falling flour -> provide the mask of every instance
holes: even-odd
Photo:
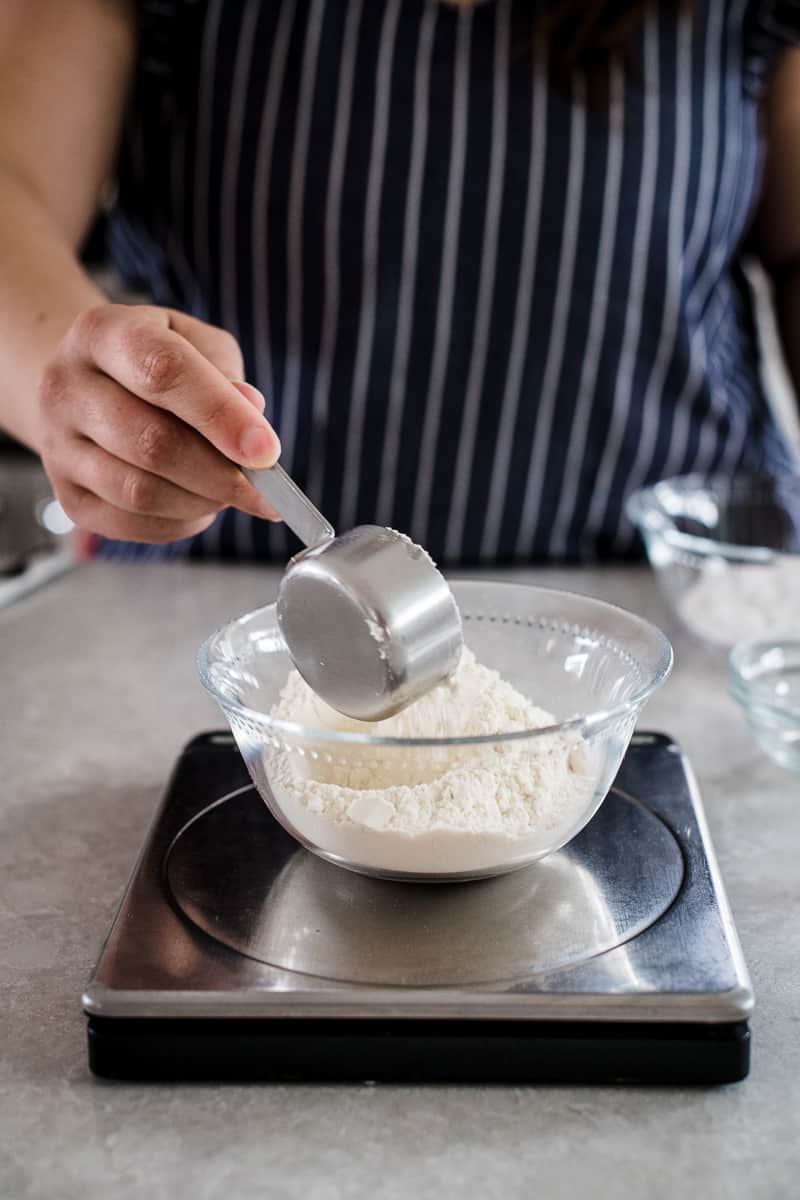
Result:
[[[356,865],[392,873],[481,873],[511,866],[565,840],[590,812],[598,773],[594,754],[576,732],[560,732],[517,740],[465,746],[368,746],[316,742],[314,752],[282,743],[267,750],[265,764],[274,796],[294,830],[305,840]],[[293,670],[272,715],[311,728],[395,738],[441,739],[531,730],[554,724],[555,718],[526,699],[497,672],[478,663],[467,648],[453,677],[393,717],[374,723],[359,722],[330,709]]]

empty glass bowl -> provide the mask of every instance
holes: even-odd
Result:
[[[600,601],[549,589],[497,582],[465,581],[452,584],[464,623],[465,643],[485,666],[495,669],[532,703],[556,716],[548,727],[458,737],[381,737],[373,725],[343,732],[303,725],[272,715],[292,667],[272,605],[246,615],[220,629],[201,647],[198,662],[202,682],[224,711],[254,783],[273,815],[301,844],[331,862],[365,874],[407,880],[457,880],[502,874],[549,854],[575,836],[602,803],[620,765],[642,705],[669,674],[673,654],[666,638],[645,620]],[[504,811],[532,786],[537,817],[523,833],[510,833]],[[387,786],[403,812],[415,814],[424,826],[411,833],[385,815],[391,808],[375,793],[376,786]],[[469,794],[473,812],[491,809],[494,816],[477,831],[473,820],[452,817]],[[431,802],[431,785],[439,798]]]
[[[692,475],[667,479],[633,493],[627,502],[627,516],[639,529],[662,590],[683,625],[706,642],[729,648],[739,641],[777,633],[800,634],[800,475],[786,474],[774,478],[755,475],[711,476]]]
[[[770,757],[781,766],[800,772],[800,638],[785,641],[768,640],[743,642],[735,647],[730,656],[730,687],[733,696],[742,706],[757,742]]]

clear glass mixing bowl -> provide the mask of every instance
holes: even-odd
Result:
[[[572,839],[597,811],[617,773],[642,706],[670,673],[673,651],[663,633],[641,618],[598,600],[549,589],[491,581],[460,581],[452,587],[463,618],[465,641],[482,664],[495,669],[524,696],[556,716],[555,724],[524,731],[455,738],[400,738],[306,727],[272,716],[292,665],[278,627],[273,604],[228,623],[205,642],[197,658],[201,680],[225,714],[256,788],[279,823],[306,848],[341,867],[380,877],[421,881],[470,879],[506,873],[551,853]],[[555,782],[541,824],[521,836],[508,834],[499,815],[491,830],[479,833],[433,820],[424,832],[410,834],[376,826],[373,805],[360,803],[359,787],[379,774],[412,788],[443,778],[486,780],[492,772],[503,771],[513,793],[515,779],[529,779],[531,770]],[[332,784],[343,801],[336,819],[321,808],[307,782]]]
[[[626,505],[627,516],[638,527],[661,589],[681,623],[703,642],[729,648],[741,640],[782,634],[800,636],[800,474],[787,473],[774,477],[746,474],[705,476],[691,475],[666,479],[632,493]]]
[[[734,647],[729,660],[731,693],[743,709],[756,741],[775,762],[786,768],[800,773],[800,638],[792,640],[778,640],[772,639],[743,642]]]

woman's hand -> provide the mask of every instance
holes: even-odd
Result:
[[[279,519],[234,463],[253,468],[273,466],[281,451],[278,438],[263,416],[263,396],[242,381],[243,363],[238,344],[229,333],[177,312],[156,307],[103,304],[84,312],[74,323],[44,373],[39,394],[39,450],[61,506],[79,527],[112,538],[162,544],[203,531],[223,507],[234,506],[259,518]]]

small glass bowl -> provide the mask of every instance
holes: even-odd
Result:
[[[574,837],[601,805],[619,768],[642,705],[669,675],[673,655],[667,638],[645,620],[603,602],[549,589],[490,581],[463,581],[452,584],[464,625],[465,641],[483,665],[494,669],[535,704],[555,714],[556,724],[530,730],[453,738],[401,738],[307,727],[272,716],[292,666],[271,605],[230,622],[206,641],[197,658],[201,680],[224,712],[254,783],[273,815],[301,844],[328,861],[368,875],[419,881],[471,879],[508,872],[551,853]],[[439,779],[452,770],[487,780],[487,772],[506,771],[506,799],[513,803],[515,781],[533,768],[556,780],[557,804],[550,804],[541,825],[523,836],[510,836],[499,817],[490,833],[440,822],[438,807],[432,805],[429,828],[415,835],[375,826],[375,804],[358,790],[374,786],[375,772],[409,787]],[[327,792],[340,807],[334,816],[302,791],[308,781],[334,784]],[[569,754],[569,772],[564,774],[564,755]]]
[[[756,741],[775,762],[788,769],[800,772],[800,638],[780,640],[753,640],[740,643],[733,649],[729,660],[731,693],[743,708]]]
[[[661,589],[681,623],[704,642],[730,649],[738,641],[784,632],[800,634],[800,475],[789,473],[773,477],[745,474],[730,476],[692,475],[667,479],[633,493],[627,501],[626,514],[640,532]]]

